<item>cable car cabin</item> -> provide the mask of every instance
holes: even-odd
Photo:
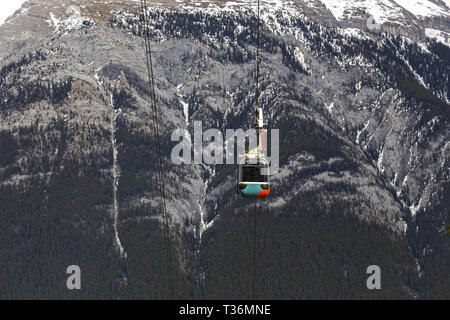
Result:
[[[270,182],[269,175],[263,175],[261,169],[265,168],[269,169],[269,165],[265,159],[260,160],[259,163],[249,163],[248,159],[243,159],[239,165],[238,186],[238,194],[246,198],[264,198],[268,196],[270,192]]]

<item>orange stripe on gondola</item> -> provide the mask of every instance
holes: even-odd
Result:
[[[265,149],[265,132],[266,131],[262,130],[262,147],[264,151]]]
[[[254,197],[256,198],[264,198],[268,196],[270,192],[270,189],[267,189],[262,191],[256,196]]]

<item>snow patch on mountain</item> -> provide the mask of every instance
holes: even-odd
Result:
[[[190,0],[175,0],[181,8],[185,9],[192,8],[213,10],[217,9],[224,10],[228,11],[229,10],[233,11],[240,8],[252,9],[252,10],[257,8],[257,2],[253,0],[245,0],[223,1],[217,2],[206,0],[198,0],[194,1]],[[284,8],[288,5],[291,5],[295,2],[291,1],[279,0],[266,0],[260,2],[261,8],[279,9]]]
[[[363,0],[359,1],[349,0],[342,0],[338,1],[332,0],[320,0],[337,20],[349,20],[353,17],[357,16],[361,12],[373,17],[377,23],[393,22],[397,22],[401,19],[405,18],[404,12],[405,10],[420,18],[424,17],[443,16],[450,17],[449,9],[427,0]],[[450,8],[450,0],[445,0],[446,6]]]
[[[363,10],[369,15],[373,16],[377,23],[383,23],[387,21],[392,18],[401,17],[402,15],[401,10],[390,1],[388,0],[364,0],[356,2],[352,0],[343,0],[339,1],[331,0],[321,0],[321,1],[337,20],[343,20],[351,18],[355,10]]]
[[[430,1],[424,0],[394,0],[398,5],[402,7],[416,16],[420,17],[439,16],[450,16],[450,13],[446,9],[439,6],[435,4]],[[447,0],[446,5],[450,2]]]
[[[356,28],[348,28],[344,29],[339,29],[340,33],[345,36],[352,37],[360,39],[368,38],[365,32],[360,29]]]
[[[118,188],[120,176],[120,170],[118,162],[118,157],[119,155],[116,137],[116,122],[118,117],[122,111],[120,110],[115,110],[113,99],[113,94],[110,94],[111,118],[111,143],[113,151],[113,166],[112,170],[113,176],[113,203],[114,225],[114,234],[115,244],[119,251],[121,257],[127,258],[127,254],[122,244],[119,236],[118,227],[119,215],[118,192]]]
[[[360,137],[363,132],[367,129],[370,123],[371,119],[369,119],[366,123],[362,130],[358,130],[357,133],[356,140],[356,144],[360,144]]]
[[[334,102],[330,103],[332,104],[326,105],[326,107],[329,113],[332,113],[332,111],[334,107]]]
[[[450,33],[430,28],[425,28],[425,34],[427,37],[435,39],[437,41],[441,42],[441,43],[450,47]]]
[[[77,30],[83,27],[86,22],[93,23],[92,19],[82,16],[78,10],[73,7],[74,9],[70,10],[70,7],[67,11],[67,14],[69,14],[69,18],[65,19],[58,18],[53,12],[50,12],[50,20],[46,20],[50,28],[54,27],[55,28],[54,32],[56,33],[59,31],[64,31],[68,32],[73,30]]]

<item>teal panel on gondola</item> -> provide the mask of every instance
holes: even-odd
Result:
[[[248,198],[252,198],[260,194],[263,190],[260,184],[249,184],[243,189],[239,189],[239,193],[244,197]]]

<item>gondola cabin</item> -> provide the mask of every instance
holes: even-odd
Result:
[[[270,192],[270,182],[269,175],[265,175],[262,171],[268,171],[269,165],[268,161],[264,158],[258,159],[257,163],[251,163],[248,158],[243,158],[239,164],[238,183],[237,190],[240,195],[246,198],[264,198],[268,196]],[[265,168],[267,170],[261,170]]]

